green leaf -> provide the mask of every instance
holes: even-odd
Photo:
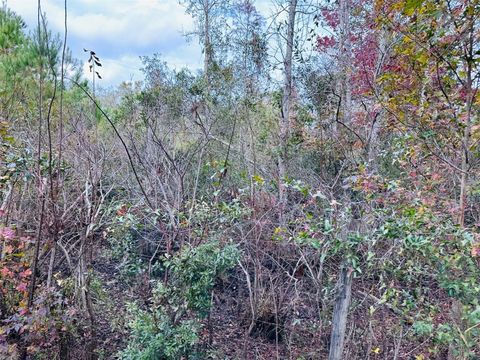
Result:
[[[409,16],[413,15],[414,11],[422,6],[424,2],[424,0],[407,0],[405,3],[404,9],[404,13]]]

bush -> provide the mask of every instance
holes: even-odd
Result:
[[[169,272],[170,280],[166,287],[162,282],[157,282],[153,291],[150,308],[146,310],[141,310],[137,304],[130,304],[128,309],[131,319],[129,325],[131,332],[131,337],[127,348],[119,354],[120,358],[126,360],[159,360],[178,359],[184,356],[195,356],[195,347],[199,340],[199,333],[202,327],[201,320],[207,316],[211,308],[211,294],[217,278],[235,266],[239,255],[238,249],[232,245],[221,247],[215,242],[210,242],[194,248],[188,248],[176,256],[165,261],[166,268]]]

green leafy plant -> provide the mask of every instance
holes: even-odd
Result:
[[[120,353],[120,358],[126,360],[180,359],[184,356],[190,356],[195,355],[195,346],[199,340],[199,333],[202,327],[200,320],[207,316],[211,308],[211,294],[217,278],[235,266],[240,253],[234,245],[226,245],[222,247],[216,242],[210,242],[194,248],[188,248],[172,258],[166,260],[164,265],[169,273],[170,279],[169,284],[165,285],[161,282],[157,282],[154,288],[149,309],[142,309],[136,304],[130,304],[128,308],[131,320],[129,324],[131,331],[131,336],[127,348]]]

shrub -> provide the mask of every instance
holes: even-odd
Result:
[[[207,316],[211,308],[211,294],[217,278],[235,266],[239,255],[238,249],[232,245],[221,247],[215,242],[210,242],[194,248],[187,248],[175,257],[166,260],[164,265],[169,272],[170,280],[167,286],[158,281],[153,291],[150,308],[144,311],[136,304],[130,304],[128,308],[131,319],[129,325],[131,332],[131,337],[127,348],[119,354],[120,358],[126,360],[159,360],[178,359],[184,356],[195,356],[195,346],[199,341],[199,333],[202,327],[200,320]]]

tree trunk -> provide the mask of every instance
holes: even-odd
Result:
[[[379,137],[382,126],[382,121],[385,115],[385,110],[382,106],[377,114],[371,119],[372,123],[368,141],[367,156],[368,166],[371,172],[375,173],[378,172],[378,159]],[[375,71],[373,84],[375,84],[373,89],[375,96],[380,99],[384,91],[382,87],[378,82],[378,78],[384,73],[383,69],[385,64],[388,60],[387,32],[382,28],[379,33],[378,38],[378,46],[379,48],[375,66]]]
[[[465,214],[467,198],[467,189],[469,166],[470,141],[472,121],[471,122],[472,114],[473,94],[472,85],[471,64],[469,64],[469,68],[467,74],[467,113],[464,130],[462,145],[462,159],[461,170],[462,170],[460,186],[459,220],[458,220],[460,227],[464,228],[465,222]]]
[[[473,69],[473,62],[472,64],[474,46],[473,37],[474,25],[474,20],[470,17],[469,31],[470,30],[468,42],[466,46],[468,53],[465,60],[466,64],[466,79],[465,83],[467,99],[466,100],[466,118],[465,118],[461,152],[462,151],[461,175],[460,188],[459,210],[458,223],[461,228],[465,228],[465,215],[467,199],[467,189],[469,173],[470,142],[472,122],[472,109],[474,98],[473,81],[472,77]],[[452,320],[460,331],[462,331],[462,304],[459,299],[453,298],[450,313]],[[453,343],[449,346],[447,358],[449,360],[466,358],[462,348],[458,348]]]
[[[211,50],[210,37],[210,18],[209,20],[210,5],[209,0],[204,0],[204,30],[204,74],[207,87],[208,89],[209,85],[209,71],[212,53],[211,55],[212,48]]]
[[[337,285],[338,288],[335,301],[332,323],[331,341],[330,342],[329,360],[341,360],[344,347],[344,340],[347,322],[348,310],[350,304],[351,298],[352,276],[353,270],[343,265],[342,267]]]
[[[283,182],[287,174],[288,143],[290,126],[289,126],[291,106],[292,88],[292,67],[293,44],[295,25],[295,20],[297,8],[297,0],[290,0],[288,14],[288,19],[287,40],[284,61],[284,76],[285,74],[280,123],[280,149],[278,157],[278,170],[279,204],[279,216],[280,222],[283,226],[284,220],[284,213],[287,201],[287,193]]]
[[[351,89],[351,63],[352,61],[350,32],[350,0],[340,0],[340,29],[341,33],[340,42],[340,49],[341,93],[341,100],[342,120],[345,124],[349,124],[351,121],[352,106]]]

